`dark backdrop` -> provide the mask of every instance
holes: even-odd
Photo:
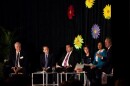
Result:
[[[13,41],[19,41],[22,43],[22,47],[27,50],[31,67],[31,70],[34,71],[38,70],[39,66],[39,56],[42,51],[42,47],[43,45],[47,45],[50,47],[50,51],[54,53],[56,59],[58,60],[61,56],[61,55],[65,50],[65,43],[69,43],[73,44],[73,41],[75,37],[79,34],[81,34],[82,35],[84,40],[84,44],[89,44],[90,46],[90,50],[92,54],[93,55],[97,49],[97,42],[99,41],[103,41],[103,43],[106,36],[111,36],[111,19],[109,20],[104,19],[103,13],[103,9],[106,5],[107,4],[111,4],[110,0],[96,0],[93,7],[90,9],[86,8],[85,4],[85,0],[15,0],[17,1],[9,0],[3,0],[5,1],[0,1],[0,26],[10,30],[12,31],[16,29],[17,31],[17,35],[16,33],[17,39]],[[91,28],[93,24],[98,24],[100,27],[100,31],[101,29],[100,35],[98,39],[93,39],[91,35]],[[67,12],[69,4],[74,6],[75,15],[72,20],[69,20],[67,16]]]

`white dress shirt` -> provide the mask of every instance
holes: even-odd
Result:
[[[68,64],[70,56],[72,52],[73,51],[69,52],[68,52],[65,57],[62,63],[62,66],[65,66],[64,64],[65,62],[65,60],[67,57],[68,56],[66,67],[67,66],[69,66],[69,62]],[[69,57],[68,55],[69,53]]]

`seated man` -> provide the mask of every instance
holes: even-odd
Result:
[[[43,46],[43,52],[40,56],[40,64],[43,71],[50,72],[52,71],[52,68],[54,60],[53,61],[54,57],[53,59],[53,54],[50,54],[49,51],[49,47],[47,46]]]
[[[73,47],[69,44],[67,44],[66,47],[66,53],[64,53],[61,59],[57,62],[56,67],[57,71],[58,69],[62,69],[58,72],[73,72],[76,64],[81,62],[80,61],[80,60],[76,52],[73,51]]]
[[[47,72],[52,72],[53,67],[54,63],[54,60],[53,55],[54,54],[50,53],[49,48],[48,46],[43,46],[43,51],[41,55],[40,56],[40,64],[42,71],[46,72],[49,73]],[[54,75],[50,73],[49,75],[48,73],[48,80],[47,80],[49,84],[52,84],[54,79]],[[46,82],[46,76],[44,77],[45,79]]]
[[[21,49],[21,43],[20,42],[16,42],[14,45],[15,49],[15,52],[11,53],[9,57],[9,64],[11,68],[9,69],[11,69],[11,73],[18,74],[25,74],[28,72],[26,71],[27,65],[27,60],[25,52],[24,53]]]

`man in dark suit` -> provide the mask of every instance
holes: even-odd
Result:
[[[66,47],[66,53],[64,53],[60,60],[57,62],[56,67],[61,67],[62,69],[62,71],[67,72],[73,72],[75,67],[78,62],[79,64],[81,60],[79,58],[77,53],[73,51],[73,47],[69,44],[67,44]]]
[[[112,42],[110,38],[108,36],[105,40],[105,46],[107,49],[107,54],[106,58],[102,58],[103,61],[105,61],[105,63],[103,67],[103,71],[108,74],[110,74],[112,72],[113,64],[112,51]]]
[[[107,54],[106,58],[102,58],[101,56],[102,61],[103,61],[106,63],[104,64],[102,69],[104,69],[102,71],[107,74],[114,74],[112,73],[116,74],[114,73],[115,69],[114,62],[114,58],[112,56],[112,41],[110,37],[106,37],[105,42],[105,46],[107,49]],[[110,86],[114,86],[114,77],[108,76],[107,79],[107,85]]]
[[[27,73],[26,69],[27,71],[27,58],[25,52],[21,50],[21,43],[19,42],[17,42],[14,44],[15,52],[13,52],[10,54],[9,61],[10,66],[11,70],[12,73],[19,74],[19,73],[26,74]]]
[[[47,46],[43,46],[43,52],[40,56],[40,63],[42,70],[50,72],[52,71],[52,68],[54,64],[54,62],[53,53],[52,55],[49,51],[49,47]]]
[[[48,46],[43,46],[43,52],[40,56],[40,62],[41,70],[47,72],[52,72],[53,66],[55,66],[54,63],[54,58],[52,53],[50,53],[49,48]],[[53,74],[49,74],[48,77],[48,83],[51,84],[52,84],[52,83],[54,79],[54,78]],[[44,77],[45,79],[46,82],[46,77]]]

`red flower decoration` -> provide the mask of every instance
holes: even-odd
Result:
[[[71,4],[68,8],[68,18],[71,19],[72,19],[72,18],[74,15],[74,8]]]

